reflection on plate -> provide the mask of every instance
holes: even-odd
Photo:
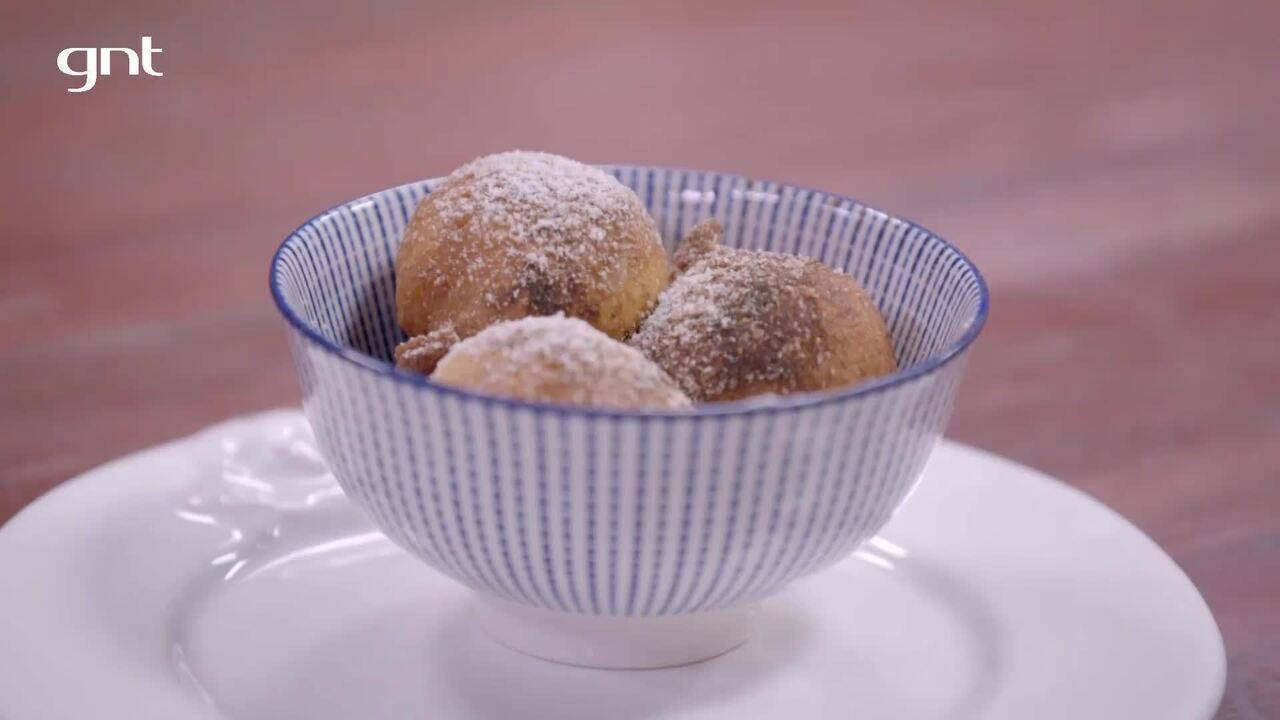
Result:
[[[735,718],[1132,718],[1209,719],[1221,696],[1225,665],[1220,634],[1190,581],[1152,542],[1105,507],[1047,477],[984,453],[945,442],[938,448],[917,491],[883,533],[844,563],[793,585],[765,606],[758,632],[747,644],[721,657],[683,668],[629,672],[571,668],[526,657],[497,645],[470,623],[471,595],[393,546],[348,504],[329,475],[300,413],[284,411],[224,423],[199,435],[114,462],[56,490],[0,529],[0,717],[14,720],[98,717],[215,718],[348,717],[688,719]]]

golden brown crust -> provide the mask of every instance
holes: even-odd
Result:
[[[498,321],[559,312],[583,319],[617,339],[632,333],[667,283],[667,261],[656,226],[635,194],[602,171],[557,156],[516,152],[484,157],[455,171],[422,200],[410,222],[396,260],[396,298],[398,322],[408,335],[423,335],[450,323],[462,339]]]
[[[432,377],[439,382],[518,399],[600,407],[635,409],[684,409],[692,403],[667,374],[637,350],[611,338],[581,320],[559,316],[532,317],[498,323],[455,345],[439,363]]]
[[[415,336],[398,345],[395,349],[395,364],[400,368],[426,374],[432,373],[439,361],[460,338],[451,324],[447,323],[444,326],[425,335]]]
[[[837,388],[894,371],[897,367],[883,318],[855,280],[814,260],[769,252],[727,249],[719,244],[720,226],[713,220],[695,226],[676,254],[675,265],[682,270],[630,342],[665,369],[695,401],[732,400],[765,393],[786,393]]]
[[[708,218],[696,224],[682,239],[674,254],[673,261],[677,273],[686,271],[696,262],[724,249],[722,243],[723,229],[719,221],[713,218]]]

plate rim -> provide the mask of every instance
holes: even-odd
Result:
[[[39,531],[47,523],[58,523],[57,512],[64,504],[91,501],[104,489],[100,485],[102,478],[131,465],[158,461],[197,445],[201,440],[235,428],[274,422],[306,420],[298,408],[279,408],[229,418],[189,434],[126,454],[96,466],[61,483],[31,502],[0,527],[0,563],[19,545],[25,534]],[[1090,512],[1103,514],[1110,523],[1125,527],[1145,544],[1144,550],[1163,560],[1196,601],[1196,611],[1202,614],[1214,641],[1215,657],[1204,659],[1211,664],[1208,693],[1197,716],[1210,720],[1219,708],[1225,692],[1227,668],[1226,650],[1220,627],[1203,595],[1176,560],[1138,526],[1086,491],[1034,468],[991,451],[943,438],[930,457],[930,465],[943,452],[967,456],[977,462],[999,465],[1028,479],[1034,479],[1054,492],[1064,492],[1090,508]],[[185,717],[207,717],[211,708],[192,703]],[[122,496],[144,490],[144,481],[138,478],[126,489],[117,489]],[[0,626],[13,621],[14,614],[0,609]],[[4,605],[5,595],[0,592],[0,605]],[[4,657],[4,649],[0,646],[0,662]]]

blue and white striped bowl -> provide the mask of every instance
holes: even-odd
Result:
[[[751,605],[794,579],[843,558],[881,528],[911,489],[949,416],[966,350],[982,328],[989,296],[979,272],[963,254],[930,232],[852,200],[807,189],[710,172],[638,167],[608,168],[645,201],[669,249],[698,221],[712,215],[724,223],[726,244],[811,256],[856,277],[885,314],[901,369],[892,375],[837,391],[707,405],[690,412],[631,412],[523,402],[452,388],[392,367],[391,352],[404,337],[395,320],[393,279],[396,248],[412,211],[437,180],[412,183],[366,196],[317,215],[286,238],[273,260],[269,285],[286,321],[309,419],[344,491],[399,545],[482,595],[487,627],[502,640],[532,653],[581,664],[628,667],[673,664],[715,654],[744,639]]]

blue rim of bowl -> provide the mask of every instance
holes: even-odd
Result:
[[[759,180],[732,173],[672,167],[598,164],[607,171],[621,169],[668,172],[707,173],[740,180],[750,185],[766,183],[814,193],[881,213],[935,239],[957,255],[976,281],[979,292],[979,306],[971,323],[962,336],[944,349],[910,368],[834,390],[762,396],[732,401],[697,404],[690,410],[656,410],[592,407],[541,401],[529,401],[470,390],[432,381],[428,376],[395,367],[392,363],[378,359],[331,341],[301,318],[285,299],[278,270],[282,253],[303,229],[359,201],[404,187],[435,181],[440,178],[413,181],[382,189],[327,209],[313,216],[289,233],[272,256],[268,280],[274,302],[286,321],[305,337],[331,355],[358,367],[393,380],[428,391],[510,408],[586,417],[685,419],[711,416],[742,415],[795,411],[868,396],[903,385],[941,369],[965,352],[983,329],[989,312],[989,288],[979,269],[965,253],[936,233],[912,221],[890,214],[850,197],[788,183]]]

